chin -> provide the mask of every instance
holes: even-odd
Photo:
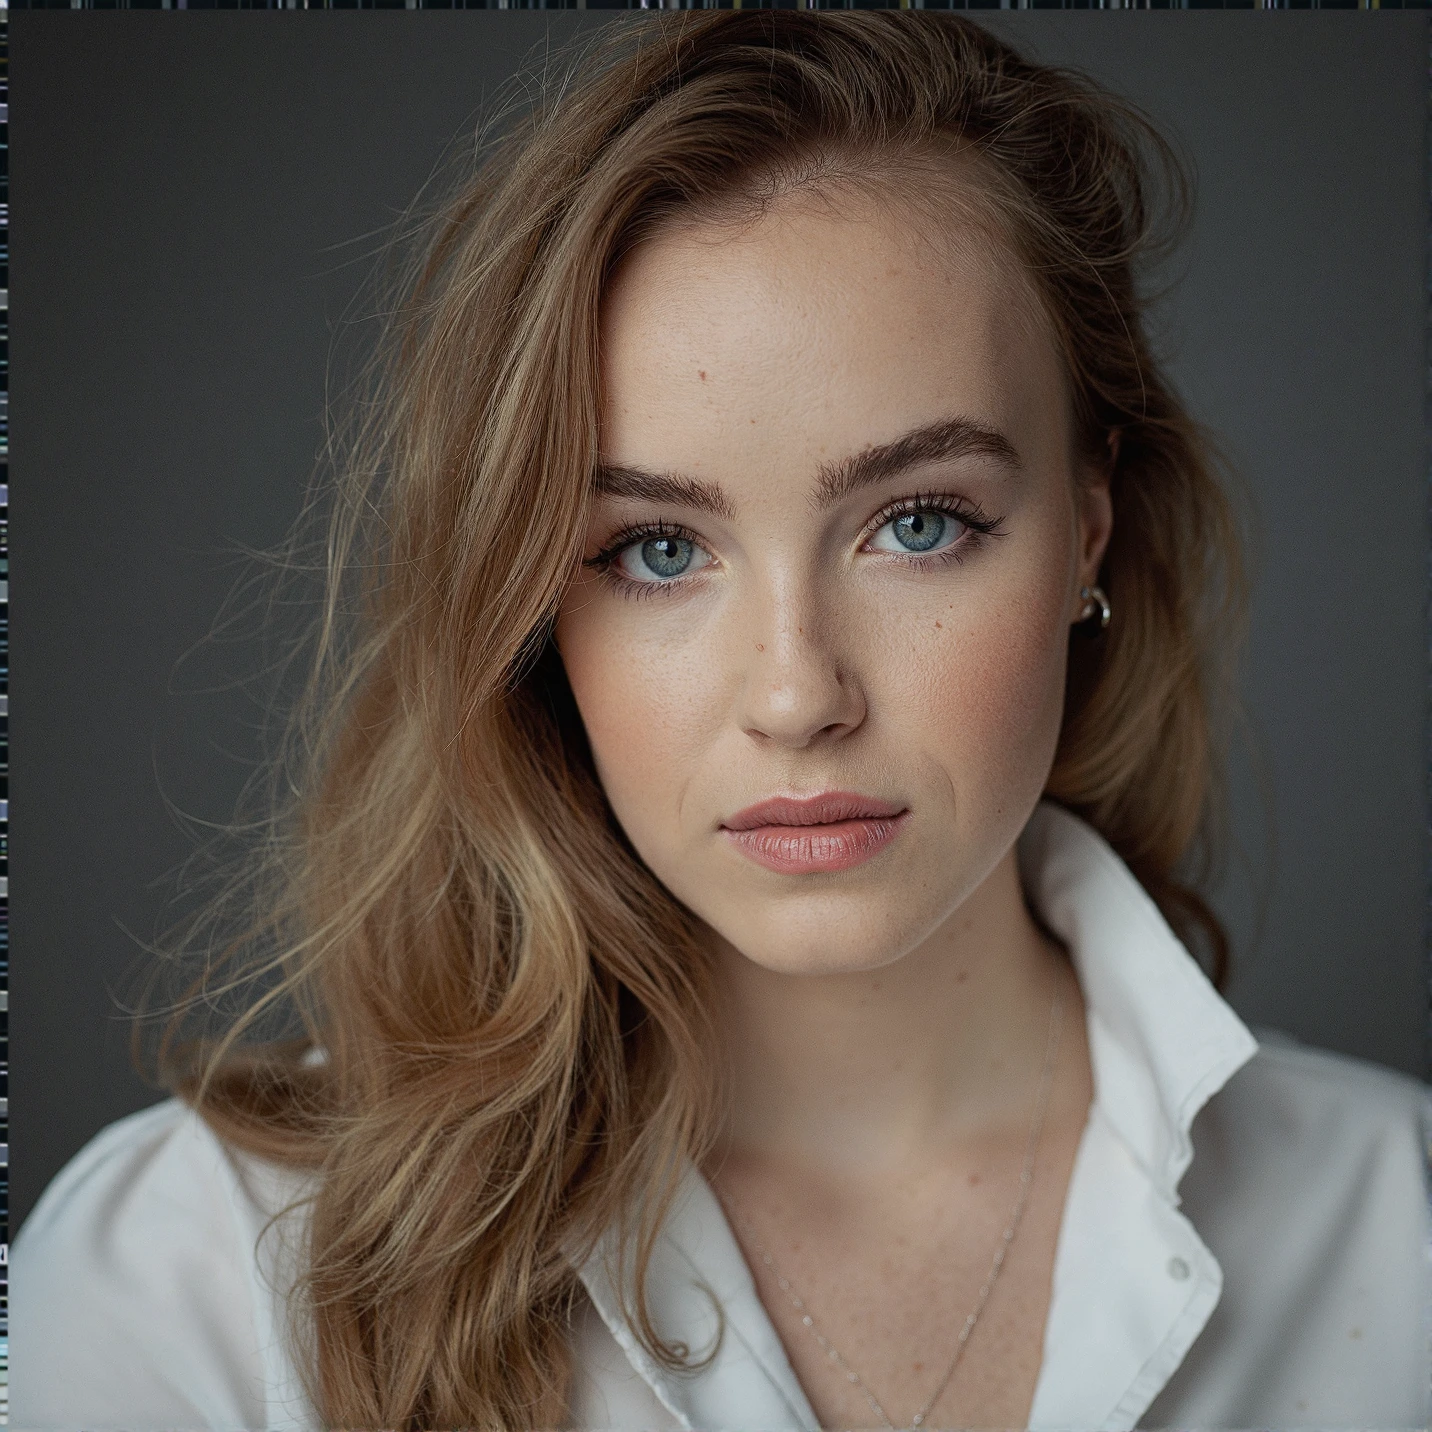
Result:
[[[899,960],[908,950],[871,951],[868,947],[858,950],[832,949],[828,946],[792,948],[788,945],[774,947],[738,948],[741,955],[752,963],[773,974],[800,977],[855,976],[874,973]]]
[[[753,964],[772,973],[799,976],[855,975],[879,971],[906,956],[937,930],[959,899],[951,898],[945,907],[913,911],[905,901],[842,898],[839,892],[830,889],[803,895],[798,901],[763,900],[757,897],[743,903],[738,910],[721,911],[708,908],[698,912],[723,943]],[[909,882],[900,881],[901,890],[908,890]]]

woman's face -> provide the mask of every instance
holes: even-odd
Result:
[[[1026,284],[1001,246],[950,223],[940,247],[902,206],[853,200],[839,211],[787,201],[747,230],[671,229],[630,254],[606,292],[602,322],[601,468],[583,565],[560,610],[556,638],[607,797],[634,848],[667,888],[738,952],[774,972],[865,972],[898,959],[935,933],[1006,856],[1044,789],[1060,729],[1067,643],[1108,538],[1108,487],[1077,485],[1067,391],[1053,341]]]

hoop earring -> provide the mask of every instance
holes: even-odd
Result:
[[[1106,595],[1099,586],[1085,586],[1080,588],[1080,596],[1085,604],[1085,609],[1081,615],[1080,621],[1085,620],[1094,615],[1094,610],[1097,606],[1099,617],[1099,627],[1101,631],[1109,626],[1111,615],[1111,608]]]

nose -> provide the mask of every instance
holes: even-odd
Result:
[[[838,618],[820,604],[816,592],[770,593],[741,632],[745,651],[744,680],[740,689],[738,718],[744,732],[759,744],[772,743],[798,750],[817,742],[841,739],[857,728],[865,718],[866,702],[858,677],[848,662],[841,661]]]

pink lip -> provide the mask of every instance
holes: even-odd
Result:
[[[836,791],[805,798],[776,797],[753,805],[724,820],[722,827],[727,837],[755,862],[778,873],[800,874],[843,870],[873,857],[892,841],[909,816],[908,808],[854,793]]]

